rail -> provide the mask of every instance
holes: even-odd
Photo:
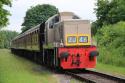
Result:
[[[66,74],[70,75],[75,78],[82,81],[89,83],[125,83],[125,78],[118,77],[107,74],[100,72],[88,70],[83,71],[85,72],[78,73],[69,71],[65,71]]]

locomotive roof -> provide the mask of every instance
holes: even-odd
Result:
[[[61,21],[61,17],[66,16],[77,16],[79,19],[80,17],[76,15],[72,12],[61,12],[57,14],[56,14],[48,19],[46,22],[46,23],[50,21],[55,17],[58,16],[60,19]]]
[[[16,37],[12,40],[14,40],[22,37],[26,35],[35,31],[39,29],[40,24],[30,29],[25,32],[20,34]]]
[[[64,16],[67,15],[65,16],[70,15],[74,15],[74,13],[72,12],[61,12],[59,14],[62,16]]]

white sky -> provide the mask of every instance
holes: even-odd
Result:
[[[73,12],[79,16],[83,19],[88,19],[92,21],[97,19],[96,18],[94,11],[96,0],[13,0],[12,5],[12,7],[10,8],[8,8],[11,14],[12,14],[9,18],[9,23],[10,23],[7,27],[6,29],[16,31],[21,32],[21,25],[23,22],[23,20],[25,16],[25,14],[27,10],[28,9],[32,6],[34,6],[38,4],[50,4],[56,6],[59,10],[59,11],[63,12],[61,11],[68,11]]]

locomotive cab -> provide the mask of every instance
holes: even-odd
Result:
[[[59,18],[58,14],[57,14],[53,16],[46,21],[45,26],[45,31],[44,29],[45,37],[45,43],[46,45],[51,43],[54,42],[54,29],[53,25],[58,22],[59,22],[60,19]]]
[[[46,21],[45,26],[45,31],[44,29],[45,35],[45,43],[46,41],[45,45],[47,46],[48,45],[52,45],[54,47],[58,47],[56,46],[60,43],[62,43],[62,41],[66,40],[61,38],[59,37],[63,37],[61,36],[66,34],[62,32],[64,32],[66,32],[62,30],[64,29],[64,25],[63,27],[65,21],[66,24],[66,20],[68,20],[81,19],[73,13],[71,12],[62,12],[60,13],[55,15],[51,17]],[[57,34],[60,33],[61,32],[61,34]],[[61,29],[62,31],[60,31]],[[64,41],[63,43],[65,43]]]

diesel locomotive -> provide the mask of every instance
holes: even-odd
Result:
[[[61,12],[51,17],[45,22],[38,25],[19,35],[11,41],[11,49],[12,53],[28,58],[49,67],[65,69],[77,69],[94,68],[96,65],[96,61],[98,53],[96,46],[95,47],[92,43],[91,30],[91,25],[89,20],[84,20],[80,19],[80,17],[71,12]]]

